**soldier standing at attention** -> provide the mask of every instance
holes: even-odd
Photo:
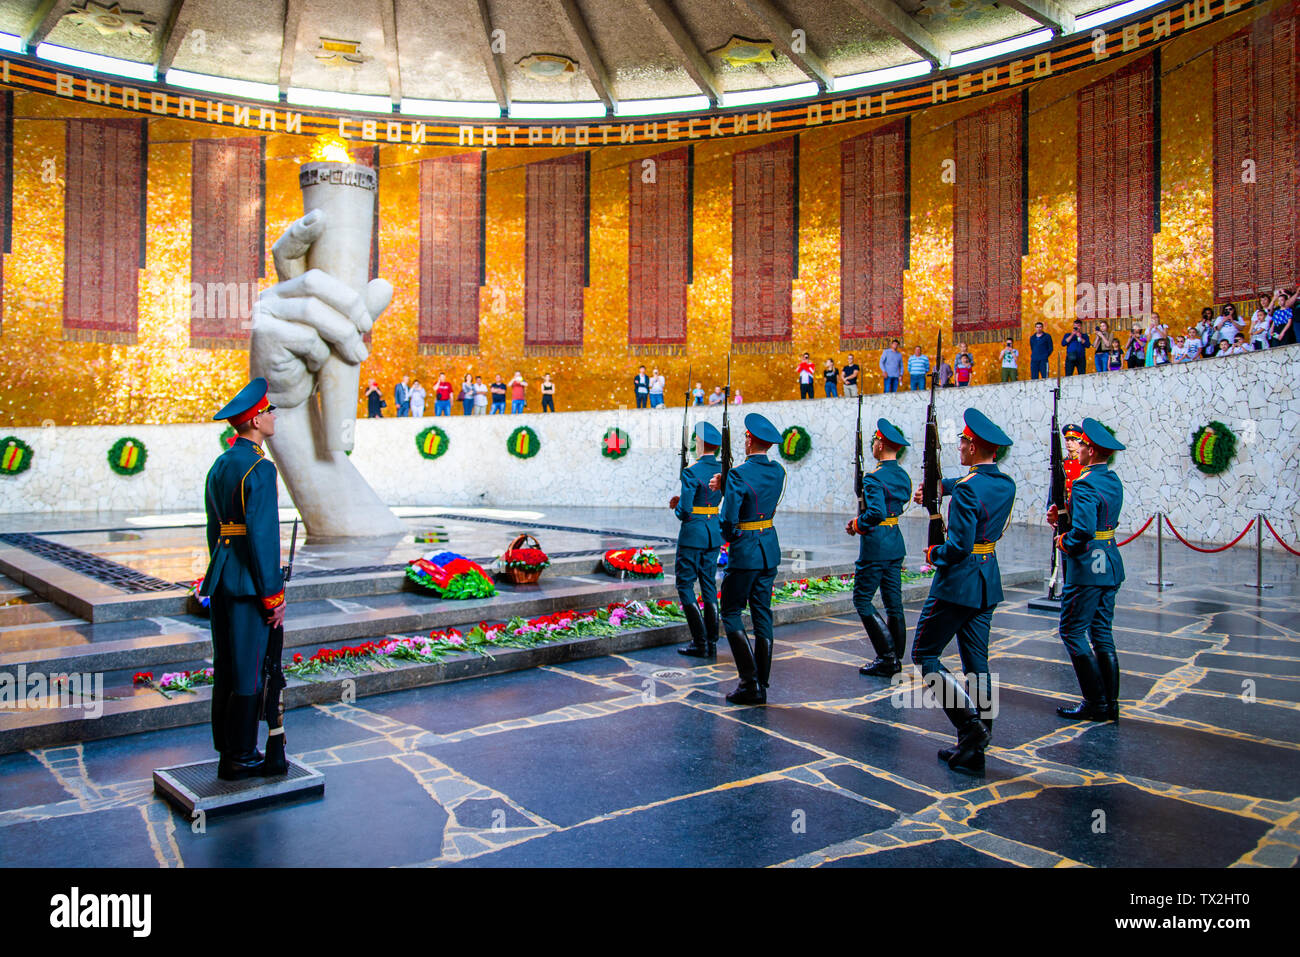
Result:
[[[1084,700],[1072,708],[1058,707],[1057,714],[1064,718],[1103,721],[1118,721],[1119,666],[1112,635],[1112,623],[1117,592],[1125,577],[1122,560],[1114,536],[1123,503],[1123,485],[1108,464],[1112,454],[1125,448],[1098,420],[1085,418],[1077,454],[1082,471],[1072,484],[1070,504],[1071,528],[1065,534],[1056,536],[1057,547],[1063,552],[1066,572],[1060,615],[1060,636],[1069,654]]]
[[[860,674],[887,677],[901,672],[901,659],[906,647],[906,629],[901,593],[902,563],[907,550],[897,521],[912,494],[911,480],[896,460],[900,450],[909,445],[901,430],[882,417],[872,438],[871,453],[880,464],[863,476],[862,493],[865,511],[846,524],[846,533],[861,535],[859,556],[856,564],[853,597],[854,604],[877,656],[875,660],[859,669]],[[885,607],[889,632],[888,636],[881,630],[872,599],[878,589]]]
[[[681,493],[668,501],[681,523],[674,564],[678,598],[692,636],[692,644],[678,649],[683,656],[715,658],[718,630],[718,613],[716,576],[721,539],[718,514],[722,494],[710,488],[709,481],[721,470],[716,454],[721,442],[721,435],[717,428],[706,422],[699,422],[694,431],[697,462],[681,472]],[[703,602],[703,618],[696,604],[695,587],[697,582]]]
[[[283,623],[285,599],[281,565],[276,467],[265,457],[262,445],[275,431],[274,407],[267,400],[267,380],[258,376],[239,392],[213,419],[226,419],[238,434],[228,450],[220,455],[207,475],[205,495],[210,562],[199,593],[210,597],[214,676],[212,700],[212,728],[214,745],[220,756],[217,776],[230,781],[261,774],[263,755],[256,749],[263,664],[271,628]]]
[[[723,538],[729,542],[729,556],[721,589],[721,616],[740,679],[739,687],[725,698],[729,703],[745,705],[765,704],[773,651],[771,597],[781,552],[772,519],[784,493],[786,473],[781,465],[767,457],[768,448],[780,441],[780,433],[762,414],[752,413],[744,418],[746,460],[729,472],[719,521]],[[755,641],[752,650],[740,616],[747,603],[750,609]],[[713,477],[709,487],[717,490],[721,476]]]
[[[1015,482],[993,463],[998,447],[1012,445],[1010,438],[981,412],[969,407],[964,414],[965,427],[959,441],[960,462],[971,467],[966,477],[942,480],[942,493],[951,496],[945,542],[927,549],[926,562],[936,567],[929,594],[917,623],[911,658],[927,681],[934,681],[945,713],[959,734],[956,747],[938,752],[953,770],[979,775],[984,769],[984,751],[991,737],[992,718],[984,719],[959,682],[940,662],[940,656],[955,635],[964,673],[975,678],[981,707],[991,714],[992,689],[988,663],[989,630],[994,609],[1003,597],[995,546],[1009,522],[1016,491]],[[919,503],[922,493],[919,489],[913,499]]]

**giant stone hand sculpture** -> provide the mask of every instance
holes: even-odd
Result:
[[[298,220],[275,242],[272,251],[279,282],[263,293],[253,308],[250,359],[251,374],[268,379],[270,401],[278,410],[276,434],[268,440],[275,461],[305,525],[309,541],[398,537],[405,529],[345,455],[352,446],[360,364],[369,354],[362,337],[392,300],[392,286],[383,279],[365,280],[369,248],[368,227],[364,243],[352,237],[330,244],[330,229],[347,230],[346,213],[319,207]],[[346,248],[353,260],[363,255],[360,268],[348,268]]]

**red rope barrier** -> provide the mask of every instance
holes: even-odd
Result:
[[[1153,513],[1147,520],[1134,534],[1123,541],[1117,543],[1117,547],[1123,547],[1136,539],[1147,529],[1156,516]]]
[[[1267,518],[1261,517],[1265,525],[1280,545],[1289,553],[1296,556],[1300,556],[1300,550],[1293,549],[1285,543],[1273,527]]]
[[[1174,535],[1181,543],[1195,551],[1203,553],[1215,553],[1224,551],[1231,548],[1240,541],[1255,524],[1255,519],[1252,519],[1238,536],[1231,542],[1224,546],[1216,548],[1202,548],[1192,544],[1182,537],[1172,525],[1166,516],[1165,523]]]

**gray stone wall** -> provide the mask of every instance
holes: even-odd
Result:
[[[1297,516],[1300,488],[1300,347],[1186,364],[1063,379],[1060,410],[1062,423],[1093,416],[1112,426],[1129,448],[1115,462],[1127,492],[1120,530],[1134,530],[1154,511],[1164,511],[1187,537],[1201,542],[1227,542],[1257,513],[1264,513],[1293,547],[1300,539]],[[619,411],[360,421],[353,461],[387,503],[397,506],[661,505],[676,492],[682,409]],[[172,426],[62,427],[0,431],[22,437],[37,453],[31,470],[18,477],[0,477],[0,509],[8,513],[76,510],[201,511],[203,478],[218,450],[223,423]],[[937,398],[946,474],[960,474],[955,442],[965,407],[974,405],[1000,424],[1016,442],[1002,467],[1019,483],[1013,521],[1040,521],[1046,490],[1052,380],[940,390]],[[853,503],[851,460],[856,401],[842,398],[747,404],[732,408],[737,461],[742,453],[743,415],[761,411],[780,428],[800,424],[812,433],[813,449],[803,461],[791,465],[783,510],[852,513]],[[895,421],[914,442],[903,465],[919,481],[927,394],[903,392],[863,400],[863,423],[868,435],[880,415]],[[1188,452],[1192,431],[1215,418],[1239,435],[1238,456],[1222,476],[1206,476],[1193,468]],[[141,439],[150,451],[147,468],[137,477],[119,478],[106,465],[107,448],[126,433]],[[420,458],[413,440],[418,430],[435,422],[449,434],[449,450],[434,462]],[[523,423],[537,430],[542,450],[529,460],[516,460],[505,449],[508,433]],[[631,452],[618,462],[601,457],[600,437],[616,424],[631,435]],[[720,409],[692,410],[720,425]]]

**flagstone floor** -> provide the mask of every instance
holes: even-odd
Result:
[[[326,775],[325,797],[209,819],[201,832],[152,795],[151,769],[211,756],[206,727],[182,728],[0,757],[0,866],[886,866],[1296,866],[1300,850],[1300,590],[1295,561],[1268,555],[1263,599],[1238,583],[1254,579],[1254,554],[1239,549],[1219,557],[1166,549],[1165,577],[1181,583],[1160,593],[1143,583],[1154,576],[1150,542],[1124,550],[1129,573],[1115,620],[1122,667],[1123,720],[1118,724],[1066,723],[1052,711],[1077,690],[1051,617],[1025,610],[1034,588],[1012,589],[994,619],[993,665],[998,677],[998,713],[985,777],[954,774],[935,756],[953,737],[940,710],[897,706],[888,683],[856,673],[867,652],[859,624],[841,616],[778,628],[769,706],[730,708],[722,697],[735,683],[730,655],[702,665],[669,647],[291,711],[286,722],[290,750]],[[1021,546],[1045,545],[1046,538],[1021,529]]]

